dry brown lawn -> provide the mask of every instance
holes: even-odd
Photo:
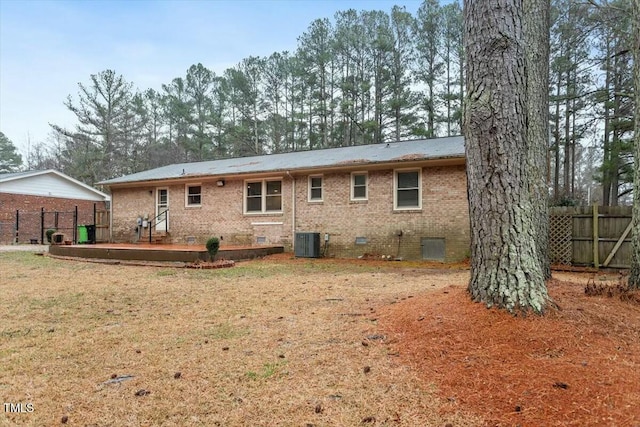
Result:
[[[632,294],[620,299],[615,287],[616,276],[555,273],[548,291],[562,309],[541,317],[519,318],[469,302],[465,289],[469,273],[463,266],[400,262],[292,259],[288,254],[242,263],[228,269],[200,270],[160,267],[97,264],[17,253],[0,253],[0,397],[25,412],[0,412],[0,425],[59,426],[417,426],[640,426],[640,295]],[[586,296],[584,287],[590,281],[592,290],[612,284],[611,296]]]
[[[373,262],[344,263],[327,260],[291,260],[290,256],[240,263],[231,269],[201,270],[99,264],[56,259],[25,253],[0,253],[0,394],[4,403],[23,404],[23,413],[0,412],[0,425],[151,426],[386,426],[474,426],[480,420],[461,411],[443,414],[439,410],[443,402],[434,384],[422,380],[413,369],[403,364],[393,346],[394,338],[382,334],[377,318],[379,308],[455,283],[465,283],[468,271],[425,273],[419,265]]]

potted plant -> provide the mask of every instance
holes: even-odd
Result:
[[[51,244],[52,242],[52,235],[57,231],[54,229],[47,229],[45,233],[48,243]]]

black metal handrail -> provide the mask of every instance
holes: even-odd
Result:
[[[163,222],[167,223],[169,209],[168,209],[164,211],[155,216],[150,219],[149,220],[149,243],[152,243],[152,230],[155,226],[157,231],[157,225],[162,223]],[[164,214],[164,218],[158,222],[154,221],[163,214]]]

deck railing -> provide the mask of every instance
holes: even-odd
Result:
[[[160,224],[165,223],[165,228],[168,223],[168,217],[169,209],[166,210],[153,217],[149,220],[149,243],[152,243],[152,233],[155,226],[157,232],[157,226]],[[158,218],[162,218],[160,219],[158,221]]]

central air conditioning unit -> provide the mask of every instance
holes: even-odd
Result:
[[[295,233],[295,238],[294,247],[295,257],[316,258],[321,257],[320,244],[320,233],[304,232]]]

